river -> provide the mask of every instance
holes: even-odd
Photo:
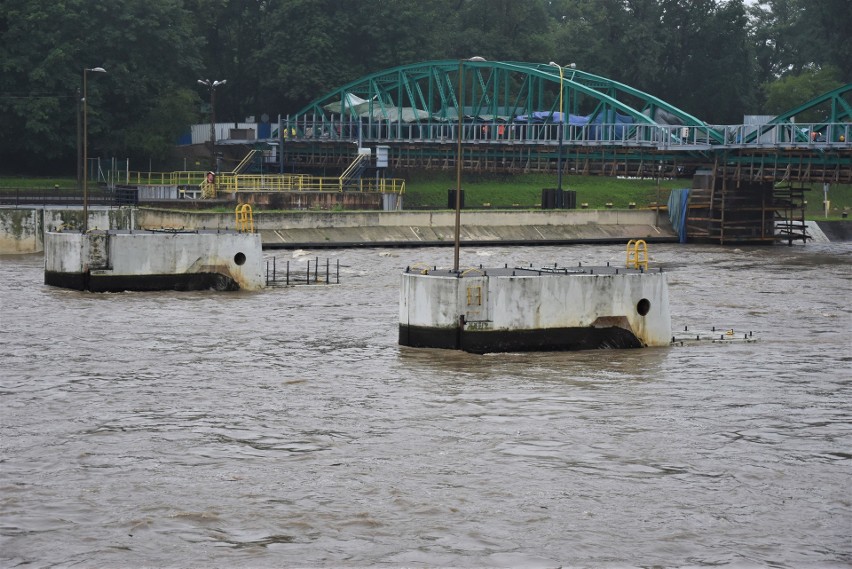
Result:
[[[720,328],[754,332],[757,342],[701,343],[640,350],[484,355],[397,346],[399,273],[414,262],[450,266],[452,249],[373,249],[274,253],[295,265],[317,256],[341,261],[341,284],[278,288],[256,293],[173,292],[96,294],[46,287],[41,255],[0,257],[0,429],[0,567],[717,567],[835,567],[852,565],[852,243],[763,248],[651,245],[651,264],[668,270],[673,328]],[[462,248],[461,265],[623,263],[625,249],[615,246]]]

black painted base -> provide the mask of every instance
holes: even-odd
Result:
[[[66,273],[50,271],[45,271],[45,284],[52,286],[77,290],[96,292],[149,291],[172,290],[184,291],[199,290],[207,290],[230,291],[239,290],[239,285],[230,277],[217,273],[168,274],[164,275],[92,275],[88,273]]]
[[[641,348],[645,345],[630,331],[620,327],[579,327],[533,330],[493,331],[465,331],[458,328],[442,328],[399,325],[399,345],[428,348],[456,349],[478,354],[502,352],[547,351],[572,351],[576,350]]]

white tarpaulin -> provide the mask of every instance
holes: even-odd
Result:
[[[429,113],[412,107],[383,106],[377,102],[363,99],[348,92],[345,96],[346,116],[356,116],[362,118],[371,118],[377,121],[383,120],[398,121],[409,123],[429,119]],[[343,101],[335,102],[323,106],[324,109],[332,113],[341,114],[344,106]]]

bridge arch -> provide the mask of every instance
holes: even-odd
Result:
[[[848,142],[849,124],[852,120],[852,82],[816,97],[777,116],[750,134],[746,139],[746,143],[753,142],[770,130],[778,126],[790,126],[791,128],[786,131],[789,135],[788,142],[808,142],[810,137],[817,136],[815,141],[812,137],[810,141],[823,142]],[[809,124],[807,129],[797,127],[795,117],[806,111],[815,109],[822,112],[824,119],[818,123]]]
[[[571,67],[560,67],[554,64],[473,60],[441,60],[398,66],[358,78],[319,97],[288,119],[287,132],[313,138],[318,136],[335,138],[338,134],[331,127],[345,123],[358,128],[362,135],[364,123],[380,125],[381,135],[372,136],[373,130],[366,130],[368,138],[396,139],[395,133],[402,137],[402,124],[426,123],[431,125],[454,124],[459,122],[491,124],[498,130],[501,125],[546,124],[566,124],[566,140],[574,133],[585,138],[601,139],[622,136],[635,125],[674,127],[679,125],[706,128],[708,139],[720,143],[722,136],[699,119],[656,97],[616,81]],[[601,129],[601,125],[612,125],[607,129]],[[465,108],[459,109],[463,99]]]

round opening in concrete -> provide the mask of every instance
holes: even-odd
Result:
[[[240,252],[239,252],[234,256],[234,260],[235,264],[239,266],[243,265],[246,261],[246,257],[244,253]]]
[[[639,315],[643,316],[647,315],[650,310],[651,304],[649,300],[643,297],[637,304],[636,309]]]

